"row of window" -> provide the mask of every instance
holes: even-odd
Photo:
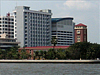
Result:
[[[24,12],[25,16],[26,15],[28,14],[32,16],[33,15],[37,16],[41,16],[45,17],[45,16],[49,17],[50,15],[45,14],[33,13]]]
[[[58,46],[65,45],[72,45],[72,43],[57,43]]]
[[[14,31],[14,29],[10,29],[9,27],[9,29],[5,28],[0,28],[0,30],[3,30]]]
[[[10,27],[14,28],[14,26],[10,25],[0,25],[0,27]]]
[[[72,34],[66,34],[56,33],[52,33],[52,35],[63,35],[72,36]]]
[[[5,22],[5,20],[10,21],[14,21],[14,19],[6,18],[0,18],[0,20],[4,20]]]
[[[51,32],[62,33],[71,33],[73,32],[65,31],[53,31]]]
[[[65,20],[57,22],[58,26],[59,24],[64,25],[72,25],[72,20]]]
[[[80,42],[81,41],[81,37],[79,36],[77,36],[77,42]],[[86,40],[86,36],[85,35],[83,39],[84,39],[85,42]]]
[[[81,31],[79,30],[77,30],[77,34],[81,34]],[[84,31],[84,34],[86,34],[86,30],[82,30]]]
[[[79,26],[74,27],[77,28],[86,28],[88,27]]]
[[[14,22],[7,22],[3,21],[1,22],[0,20],[0,24],[14,24]]]

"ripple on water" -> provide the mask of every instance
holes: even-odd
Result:
[[[57,64],[43,63],[45,64],[41,63],[43,64],[39,63],[0,63],[0,75],[99,75],[100,73],[100,64]]]

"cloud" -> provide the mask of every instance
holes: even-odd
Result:
[[[73,0],[75,1],[71,0],[67,0],[64,4],[64,6],[66,6],[73,9],[84,10],[90,9],[92,6],[92,5],[91,1],[81,0]]]

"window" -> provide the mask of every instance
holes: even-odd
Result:
[[[80,42],[80,38],[77,38],[77,42]]]
[[[15,25],[16,27],[16,22]]]
[[[11,24],[14,24],[14,22],[11,22]]]
[[[86,41],[86,36],[84,36],[84,41]]]
[[[27,40],[27,38],[24,39]]]
[[[77,38],[80,38],[80,36],[77,36]]]
[[[7,18],[4,19],[7,20]]]
[[[16,12],[13,13],[16,15]]]
[[[17,34],[15,34],[15,37],[17,37]]]
[[[27,27],[24,28],[27,29]]]
[[[31,51],[30,49],[30,53],[31,55]]]
[[[25,34],[25,36],[26,38],[27,34]]]
[[[80,30],[77,30],[77,34],[80,34]]]
[[[27,44],[27,42],[24,43]]]
[[[86,34],[86,30],[84,30],[84,34]]]

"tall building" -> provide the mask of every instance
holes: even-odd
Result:
[[[86,41],[87,43],[87,26],[81,23],[77,25],[75,25],[75,43],[78,42],[82,42]]]
[[[52,13],[51,15],[51,10],[47,9],[48,10],[42,10],[38,11],[30,10],[30,7],[24,6],[16,6],[14,12],[13,10],[14,14],[14,20],[15,18],[14,22],[15,28],[15,33],[14,38],[18,38],[17,39],[20,43],[21,41],[20,45],[21,47],[25,46],[26,47],[41,46],[50,46],[51,44],[51,17]]]
[[[54,35],[57,39],[57,46],[65,46],[63,45],[68,46],[74,44],[74,27],[75,23],[73,22],[73,18],[69,18],[71,17],[67,18],[52,18],[52,38]]]
[[[14,17],[9,15],[11,14],[9,13],[5,16],[0,16],[0,38],[1,36],[1,35],[5,33],[8,39],[9,38],[14,38]]]

